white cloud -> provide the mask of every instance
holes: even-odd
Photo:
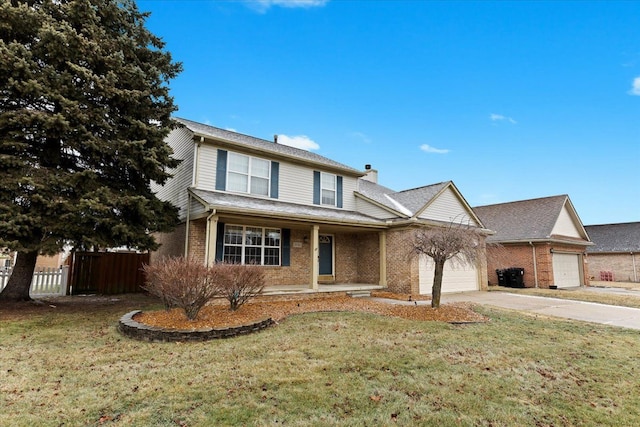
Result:
[[[431,146],[427,144],[424,144],[420,146],[421,150],[428,153],[445,154],[449,152],[451,150],[445,149],[439,149]]]
[[[304,135],[295,136],[291,137],[282,134],[278,136],[278,143],[284,145],[290,146],[308,151],[317,150],[321,147],[315,142],[308,137]]]
[[[321,7],[328,3],[329,0],[246,0],[249,5],[257,10],[261,12],[266,12],[270,8],[276,6],[287,8],[306,8]]]
[[[367,135],[361,132],[354,131],[356,132],[351,132],[349,135],[354,138],[359,140],[367,144],[370,144],[372,141]]]
[[[629,92],[629,94],[637,96],[640,96],[640,77],[636,77],[633,81],[632,88]]]
[[[510,117],[509,117],[499,114],[492,113],[489,117],[491,121],[507,121],[513,124],[515,124],[518,122],[517,121]]]

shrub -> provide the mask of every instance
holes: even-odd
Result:
[[[186,316],[189,320],[195,320],[199,312],[211,299],[215,297],[218,290],[216,286],[218,271],[207,267],[201,262],[183,257],[169,257],[151,265],[144,265],[143,269],[146,274],[146,282],[142,287],[150,293],[161,298],[166,308],[175,307],[183,309]]]
[[[234,311],[250,299],[261,293],[264,287],[264,273],[260,268],[253,266],[221,262],[214,265],[211,269],[217,272],[217,281],[216,285],[218,295],[227,299],[230,304],[230,310]]]

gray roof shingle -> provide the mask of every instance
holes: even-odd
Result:
[[[368,198],[377,202],[386,207],[410,217],[416,213],[421,209],[450,182],[444,182],[408,190],[397,192],[381,185],[361,179],[359,182],[359,193]]]
[[[291,218],[296,217],[316,221],[321,220],[329,222],[344,223],[355,225],[384,226],[384,221],[357,212],[316,206],[305,205],[283,202],[271,199],[258,198],[220,192],[195,189],[189,190],[207,205],[222,211],[226,209],[248,213],[256,213],[283,218]]]
[[[476,207],[472,208],[486,228],[493,230],[497,233],[488,237],[487,242],[521,241],[529,239],[534,240],[542,240],[551,238],[552,231],[559,217],[561,210],[568,198],[567,194],[549,197]]]
[[[352,175],[363,176],[365,173],[351,167],[312,152],[254,137],[226,130],[181,118],[175,118],[173,119],[182,124],[196,134],[232,142],[236,144],[250,148],[254,148],[275,153],[285,157],[294,158],[317,164],[318,165],[341,170]]]
[[[628,223],[624,223],[584,226],[591,240],[595,245],[587,249],[588,253],[609,252],[640,252],[640,222],[632,222]]]

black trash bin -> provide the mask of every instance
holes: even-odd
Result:
[[[496,272],[498,280],[498,285],[501,286],[507,286],[506,275],[506,270],[504,269],[497,269]]]
[[[507,278],[508,286],[516,288],[524,288],[524,268],[513,267],[508,269],[507,270],[506,274]]]

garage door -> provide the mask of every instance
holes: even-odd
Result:
[[[576,254],[570,254],[554,253],[552,258],[553,262],[553,267],[554,285],[559,288],[563,288],[579,286],[581,285],[580,274],[580,257]]]
[[[478,275],[475,267],[466,263],[454,262],[450,260],[445,263],[443,275],[442,289],[442,293],[460,292],[478,290]],[[430,295],[432,292],[434,273],[434,262],[430,257],[424,256],[420,259],[419,280],[419,284],[420,294],[425,294]]]

